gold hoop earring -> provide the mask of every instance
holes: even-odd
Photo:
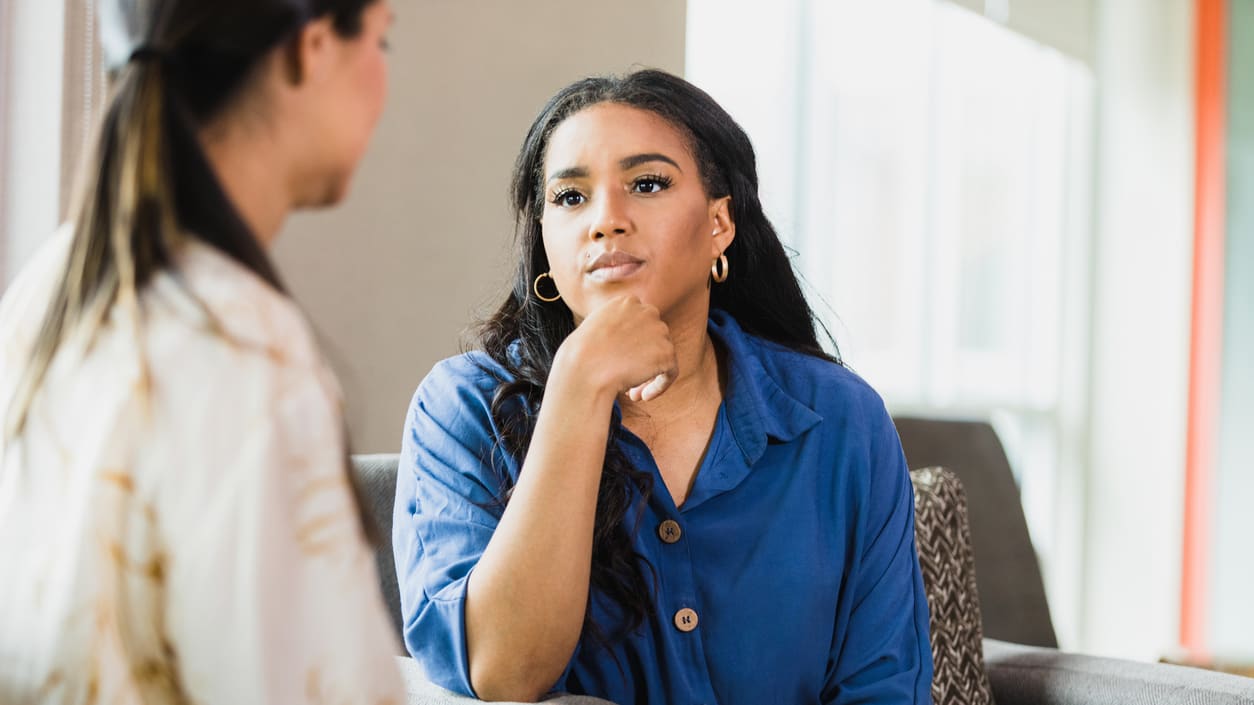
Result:
[[[717,283],[721,283],[725,281],[729,274],[729,267],[727,257],[721,253],[719,257],[713,264],[711,270],[713,281]]]
[[[540,282],[546,278],[552,280],[550,273],[546,272],[536,277],[533,283],[533,291],[536,297],[541,301],[548,303],[557,301],[561,299],[560,292],[551,297],[547,297],[542,294],[539,289]],[[554,282],[554,288],[556,292],[556,286]]]

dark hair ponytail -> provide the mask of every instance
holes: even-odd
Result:
[[[825,353],[816,336],[816,319],[803,294],[787,253],[760,205],[754,152],[748,137],[727,112],[705,92],[678,77],[656,70],[643,70],[621,77],[589,77],[560,90],[546,105],[531,126],[515,163],[511,192],[516,221],[515,241],[520,251],[511,293],[493,316],[481,326],[480,343],[487,354],[509,373],[496,390],[491,410],[505,450],[521,460],[526,453],[557,348],[574,329],[572,312],[562,302],[544,303],[531,296],[531,284],[537,275],[549,270],[539,219],[542,212],[544,159],[550,135],[565,119],[595,104],[610,102],[642,109],[662,117],[684,135],[697,162],[707,198],[731,197],[731,217],[736,226],[736,238],[727,251],[731,280],[712,288],[711,306],[729,312],[745,331],[800,352],[839,363],[838,357]],[[625,616],[610,638],[639,626],[653,612],[652,581],[645,576],[647,564],[632,548],[638,514],[632,511],[633,496],[652,492],[652,475],[635,468],[616,446],[622,423],[612,422],[597,502],[591,576],[592,589],[616,604]],[[602,625],[593,624],[590,611],[584,628],[604,643],[607,635]],[[524,399],[532,415],[519,415],[518,398]],[[508,491],[508,477],[501,478]]]
[[[330,15],[339,34],[350,37],[360,31],[362,11],[374,0],[103,0],[100,9],[104,55],[113,81],[112,94],[99,129],[94,152],[81,173],[71,212],[71,241],[64,268],[30,352],[28,364],[11,403],[3,438],[21,435],[33,400],[60,346],[72,335],[94,336],[114,306],[127,307],[138,338],[142,323],[138,303],[140,292],[154,275],[169,268],[183,238],[195,238],[219,250],[281,292],[285,290],[264,249],[227,196],[202,150],[197,131],[223,112],[241,92],[263,57],[292,37],[310,20]]]
[[[180,237],[174,185],[169,177],[173,133],[182,127],[170,112],[163,65],[154,59],[130,62],[115,78],[114,91],[99,129],[98,140],[90,162],[98,167],[83,172],[71,211],[71,242],[60,285],[54,288],[43,324],[31,350],[30,362],[14,398],[15,409],[5,433],[10,437],[21,433],[30,404],[64,338],[80,326],[90,333],[99,327],[115,302],[137,312],[138,292],[153,274],[169,265],[172,251]],[[262,258],[258,271],[272,273]],[[129,319],[138,326],[138,316],[132,315]]]

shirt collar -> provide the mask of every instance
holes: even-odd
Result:
[[[724,398],[724,409],[728,427],[748,467],[761,458],[770,442],[789,442],[823,420],[819,414],[784,390],[777,379],[777,366],[770,358],[775,357],[769,343],[765,344],[744,331],[729,313],[714,308],[710,315],[708,330],[713,338],[721,344],[726,354],[727,382]]]

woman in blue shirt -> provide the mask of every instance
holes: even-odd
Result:
[[[914,547],[912,491],[897,435],[878,395],[823,350],[790,262],[759,201],[753,150],[745,133],[708,95],[681,79],[655,70],[617,78],[588,78],[559,91],[532,125],[516,164],[512,193],[521,254],[512,292],[481,333],[481,350],[444,361],[419,385],[407,417],[395,510],[394,538],[407,646],[435,684],[486,700],[534,700],[553,690],[590,694],[621,703],[928,703],[931,675],[927,606]]]

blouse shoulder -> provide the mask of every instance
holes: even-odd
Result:
[[[71,235],[70,227],[62,226],[43,244],[39,247],[0,297],[0,332],[8,345],[13,345],[33,339],[41,322],[54,288],[65,267]]]
[[[870,384],[853,370],[843,364],[797,351],[763,339],[750,337],[751,342],[765,371],[781,389],[825,417],[835,414],[886,414],[883,399]]]
[[[150,394],[152,409],[170,438],[184,438],[208,427],[271,446],[271,452],[307,459],[340,473],[342,466],[342,394],[334,375],[324,362],[309,324],[295,302],[231,259],[207,244],[189,240],[175,257],[175,266],[155,276],[142,295],[143,360],[151,380]],[[236,463],[239,474],[250,475],[254,469]],[[283,463],[290,468],[305,465],[294,461]],[[114,334],[126,334],[121,327]]]
[[[453,425],[476,419],[478,425],[491,426],[491,405],[497,389],[501,384],[512,382],[514,378],[505,367],[483,351],[475,350],[444,359],[436,364],[420,383],[413,396],[410,407],[411,421],[417,413],[441,423]]]
[[[208,396],[263,400],[299,388],[334,401],[341,397],[337,382],[322,358],[313,330],[301,309],[292,299],[211,246],[189,240],[176,257],[174,267],[157,275],[141,297],[145,352],[155,378],[171,383],[181,380],[205,389],[208,378],[222,381]]]
[[[190,239],[177,256],[175,269],[154,281],[153,291],[170,310],[193,316],[228,343],[242,350],[265,356],[276,365],[308,369],[322,364],[316,341],[305,315],[291,298],[211,246]]]

